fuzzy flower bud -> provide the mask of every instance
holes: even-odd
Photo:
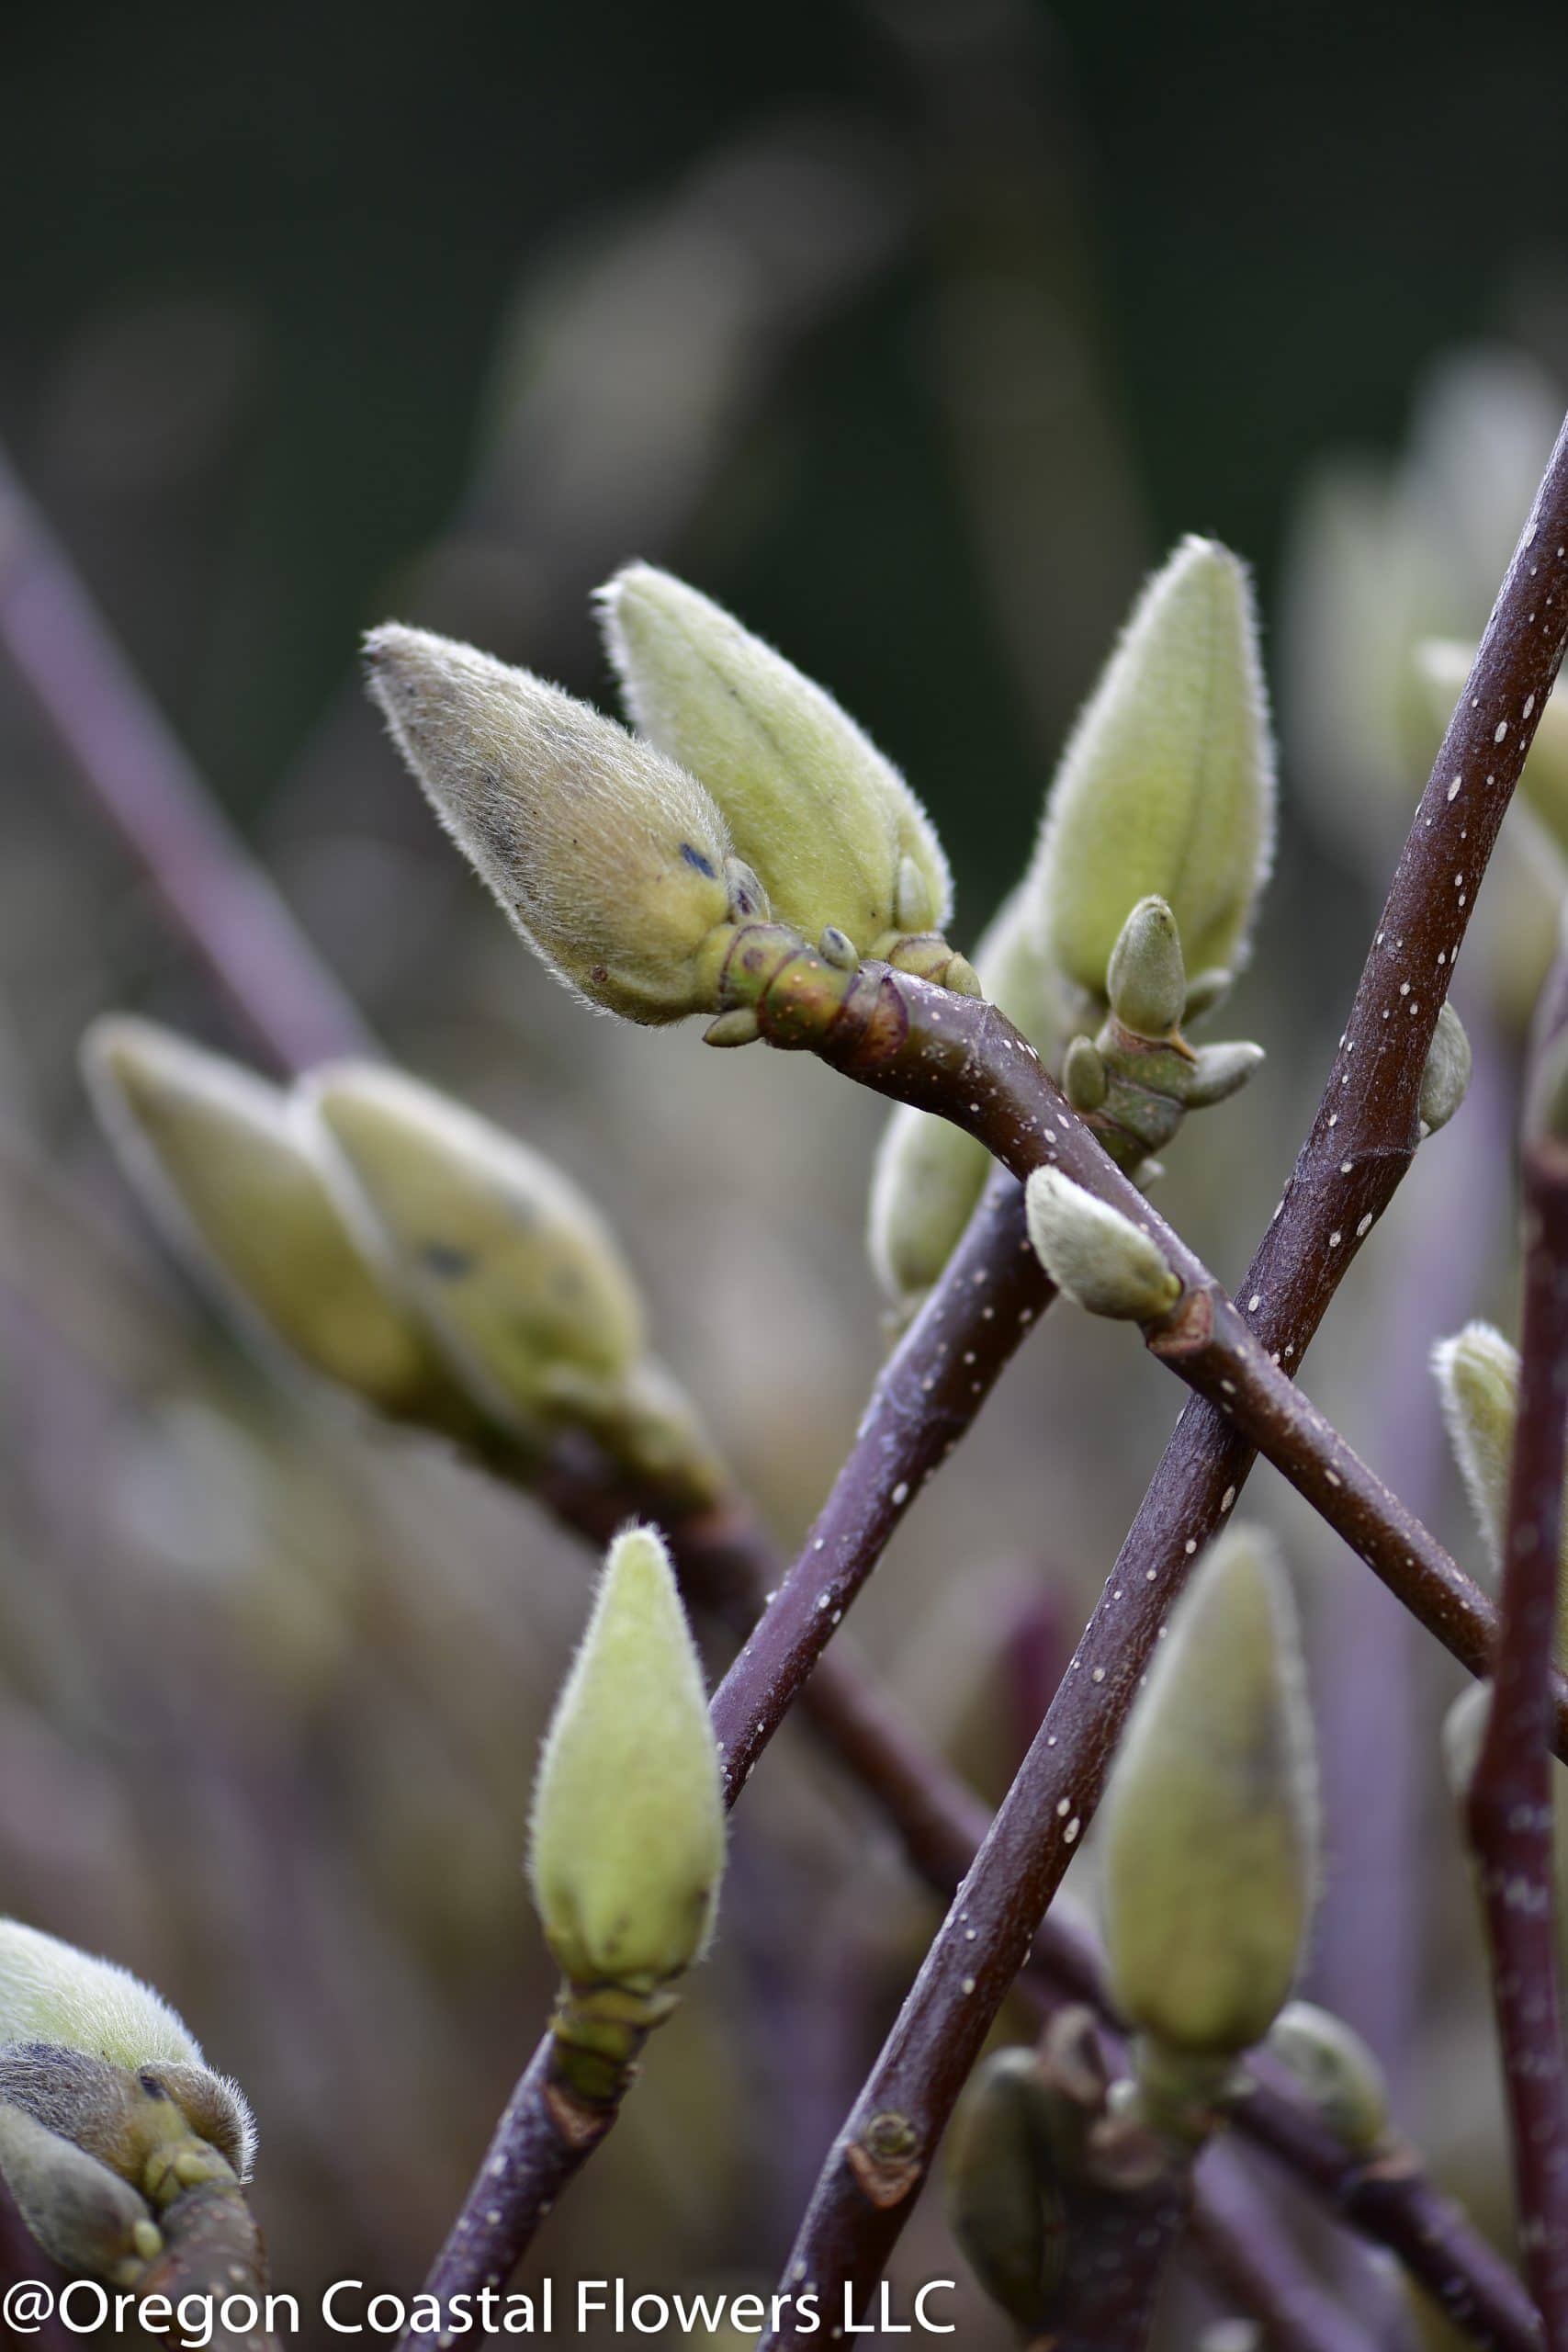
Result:
[[[1102,1814],[1106,1944],[1117,2007],[1161,2050],[1210,2058],[1245,2052],[1265,2034],[1291,1992],[1313,1903],[1316,1872],[1317,1808],[1311,1721],[1302,1678],[1299,1635],[1287,1579],[1271,1544],[1258,1532],[1233,1528],[1211,1548],[1173,1614],[1116,1760]]]
[[[641,1295],[612,1235],[593,1206],[558,1170],[508,1135],[435,1091],[393,1070],[369,1064],[343,1064],[313,1072],[304,1098],[344,1164],[346,1192],[357,1209],[370,1250],[385,1250],[399,1278],[464,1378],[499,1419],[547,1419],[562,1389],[622,1379],[645,1351],[646,1333]]]
[[[152,2075],[195,2129],[218,2148],[243,2179],[252,2169],[255,2142],[254,2120],[238,2086],[210,2070],[198,2043],[174,2009],[142,1981],[117,1963],[91,1955],[15,1919],[0,1919],[0,2097],[81,2144],[91,2143],[88,2119],[104,2117],[116,2106],[102,2079]]]
[[[417,629],[388,624],[366,639],[369,687],[394,740],[442,821],[528,944],[558,978],[591,1004],[640,1023],[661,1023],[717,1008],[716,980],[720,934],[734,914],[763,911],[754,881],[732,862],[726,827],[707,791],[673,762],[563,691],[465,645]]]
[[[1147,896],[1136,903],[1121,930],[1106,967],[1104,985],[1111,1013],[1134,1034],[1153,1040],[1166,1037],[1181,1021],[1187,995],[1185,963],[1178,926],[1169,905],[1159,896]]]
[[[1056,1169],[1040,1169],[1031,1174],[1025,1190],[1029,1239],[1058,1290],[1089,1313],[1147,1324],[1167,1315],[1181,1295],[1182,1283],[1153,1240],[1120,1212],[1097,1198]]]
[[[100,1117],[128,1174],[174,1240],[218,1285],[242,1316],[309,1367],[394,1416],[443,1420],[448,1386],[417,1326],[353,1237],[332,1191],[309,1127],[286,1095],[243,1068],[141,1020],[108,1015],[93,1025],[84,1040],[83,1067]]]
[[[899,774],[830,696],[719,605],[663,571],[633,562],[600,591],[600,617],[630,715],[647,740],[698,777],[722,810],[739,854],[760,876],[775,916],[814,940],[828,927],[842,933],[863,956],[897,934],[941,931],[950,912],[951,888],[945,858],[929,818]]]
[[[1103,1000],[1108,963],[1129,913],[1140,899],[1157,894],[1171,909],[1191,971],[1235,970],[1245,956],[1247,932],[1270,859],[1273,830],[1274,756],[1248,573],[1235,557],[1216,542],[1189,537],[1146,585],[1063,754],[1049,797],[1031,878],[1049,958],[1090,998]]]
[[[668,1982],[702,1956],[712,1929],[724,1860],[724,1816],[718,1760],[699,1664],[663,1542],[653,1530],[634,1526],[612,1544],[587,1631],[547,1736],[534,1797],[530,1868],[536,1907],[553,1954],[571,1984],[649,1990]]]
[[[1465,1489],[1495,1568],[1501,1563],[1519,1394],[1518,1353],[1498,1330],[1483,1321],[1474,1321],[1432,1348],[1432,1363],[1450,1442]]]

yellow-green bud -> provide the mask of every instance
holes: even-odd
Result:
[[[987,2294],[1023,2329],[1033,2331],[1046,2324],[1066,2265],[1066,2206],[1051,2123],[1051,2093],[1032,2052],[1006,2048],[980,2062],[954,2112],[946,2143],[944,2183],[948,2218],[955,2238]]]
[[[1423,1069],[1418,1096],[1418,1114],[1423,1136],[1435,1133],[1448,1123],[1461,1106],[1469,1083],[1472,1069],[1472,1050],[1463,1024],[1450,1002],[1444,1001]]]
[[[448,1385],[414,1320],[357,1243],[331,1189],[308,1124],[285,1094],[238,1065],[202,1050],[145,1021],[112,1015],[95,1023],[84,1040],[83,1063],[97,1111],[128,1173],[170,1235],[249,1322],[309,1366],[393,1415],[440,1419]]]
[[[612,1544],[585,1637],[560,1698],[546,1741],[534,1798],[530,1864],[536,1904],[551,1951],[571,1984],[650,1990],[677,1975],[702,1956],[711,1932],[724,1859],[724,1817],[719,1766],[699,1664],[663,1542],[654,1530],[634,1526]]]
[[[1271,854],[1274,794],[1273,750],[1248,573],[1237,559],[1216,542],[1189,537],[1146,585],[1065,751],[1051,790],[1031,877],[1046,955],[1089,997],[1103,1000],[1108,964],[1128,915],[1140,899],[1156,894],[1170,906],[1190,969],[1238,968]]]
[[[934,1115],[900,1103],[889,1114],[877,1153],[868,1205],[867,1251],[880,1285],[899,1318],[908,1318],[941,1275],[978,1201],[990,1161],[985,1148],[965,1131]],[[1031,935],[1031,908],[1021,887],[1008,896],[983,936],[973,959],[986,995],[1031,1042],[1047,1063],[1055,1061],[1065,1031],[1065,1013]]]
[[[54,2123],[62,2094],[48,2066],[39,2066],[49,2052],[71,2052],[131,2075],[153,2073],[203,2134],[221,2148],[242,2177],[249,2174],[256,2139],[251,2110],[237,2085],[209,2069],[199,2044],[175,2010],[141,1979],[115,1962],[91,1955],[13,1918],[0,1923],[0,2096]]]
[[[1026,1204],[1029,1237],[1051,1280],[1064,1295],[1090,1313],[1147,1324],[1167,1316],[1181,1295],[1182,1284],[1152,1238],[1120,1212],[1095,1197],[1055,1168],[1037,1170],[1027,1180]]]
[[[622,1380],[646,1351],[644,1307],[634,1278],[604,1219],[564,1174],[517,1140],[435,1091],[393,1070],[368,1064],[343,1064],[313,1073],[304,1097],[344,1163],[347,1194],[355,1201],[369,1248],[380,1248],[461,1375],[500,1419],[548,1423],[564,1385],[574,1400],[582,1385]]]
[[[606,640],[632,718],[647,739],[700,779],[722,811],[739,854],[761,876],[775,916],[815,940],[826,926],[842,932],[863,956],[896,934],[942,930],[950,911],[951,888],[945,858],[930,820],[899,774],[827,693],[710,599],[662,571],[635,562],[615,575],[598,596]]]
[[[1568,700],[1552,692],[1541,710],[1519,780],[1519,797],[1562,853],[1568,855]],[[1430,639],[1416,648],[1417,673],[1427,694],[1433,728],[1445,729],[1457,699],[1466,684],[1476,649],[1450,639]],[[1527,715],[1520,713],[1520,723],[1528,723]]]
[[[563,691],[471,648],[427,632],[389,624],[367,638],[369,686],[395,741],[440,819],[526,941],[558,978],[592,1004],[636,1021],[658,1024],[716,1008],[716,967],[730,916],[764,911],[754,880],[733,862],[724,821],[705,787],[658,751]]]
[[[1187,992],[1185,964],[1176,920],[1168,902],[1158,896],[1141,899],[1129,914],[1112,949],[1104,978],[1104,991],[1114,1016],[1137,1035],[1152,1039],[1163,1039],[1176,1029],[1182,1016]]]
[[[1363,2039],[1338,2017],[1311,2003],[1298,2000],[1286,2004],[1268,2034],[1268,2048],[1292,2074],[1336,2138],[1356,2154],[1368,2154],[1386,2137],[1389,2120],[1386,2082],[1377,2058]]]
[[[1497,1329],[1483,1321],[1474,1321],[1432,1348],[1432,1362],[1450,1442],[1465,1489],[1495,1567],[1501,1562],[1519,1393],[1518,1353]]]
[[[1173,1614],[1113,1769],[1102,1815],[1106,1943],[1112,1989],[1119,2009],[1159,2047],[1214,2058],[1246,2051],[1265,2034],[1291,1992],[1314,1896],[1318,1815],[1312,1730],[1302,1675],[1299,1635],[1287,1579],[1271,1544],[1258,1532],[1234,1528],[1210,1548]]]

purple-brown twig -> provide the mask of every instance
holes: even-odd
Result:
[[[1508,1498],[1500,1601],[1501,1627],[1483,1738],[1465,1804],[1486,1919],[1523,2256],[1551,2352],[1568,2346],[1568,2100],[1560,2007],[1553,1871],[1553,1800],[1549,1678],[1557,1614],[1563,1474],[1568,1447],[1568,1146],[1550,1131],[1527,1139],[1522,1168],[1526,1240],[1519,1407]]]

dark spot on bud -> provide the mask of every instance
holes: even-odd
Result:
[[[140,2086],[152,2099],[165,2100],[170,2097],[166,2087],[150,2070],[139,2073],[137,2079]]]
[[[715,868],[705,855],[689,842],[682,842],[680,854],[686,862],[706,878],[716,879]]]
[[[456,1280],[471,1272],[473,1261],[469,1252],[445,1242],[433,1242],[423,1245],[420,1253],[422,1262],[434,1273],[442,1279]]]

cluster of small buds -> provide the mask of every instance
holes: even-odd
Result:
[[[669,2011],[671,1984],[703,1956],[713,1930],[725,1858],[724,1804],[718,1758],[698,1658],[666,1547],[653,1529],[633,1526],[610,1549],[587,1630],[547,1734],[535,1790],[528,1866],[540,1922],[566,1984],[555,2030],[558,2068],[580,2096],[592,2103],[612,2096],[649,2030]]]
[[[984,990],[1019,1027],[1123,1168],[1146,1176],[1189,1112],[1223,1100],[1244,1084],[1263,1057],[1245,1042],[1191,1049],[1181,1028],[1221,1002],[1242,962],[1269,863],[1274,822],[1274,757],[1249,578],[1234,555],[1209,540],[1187,539],[1146,587],[1067,745],[1047,797],[1039,842],[1029,867],[975,955]],[[874,1271],[897,1315],[907,1318],[940,1274],[972,1211],[986,1173],[984,1152],[927,1114],[898,1108],[888,1122],[873,1186],[868,1240]]]
[[[1112,1772],[1100,1818],[1105,1931],[1111,1985],[1119,2009],[1138,2030],[1138,2091],[1149,2119],[1176,2132],[1202,2131],[1212,2103],[1224,2098],[1235,2061],[1265,2036],[1292,1992],[1316,1894],[1318,1826],[1315,1762],[1295,1613],[1282,1563],[1260,1532],[1228,1529],[1199,1563],[1156,1655]]]
[[[517,1141],[432,1090],[378,1065],[331,1065],[288,1091],[146,1023],[115,1016],[95,1024],[83,1048],[91,1090],[127,1169],[174,1238],[250,1326],[293,1359],[388,1417],[425,1427],[526,1477],[561,1430],[582,1430],[626,1471],[694,1504],[716,1493],[724,1474],[694,1407],[649,1352],[641,1292],[604,1220],[563,1173]]]
[[[249,2107],[236,2084],[212,2072],[193,2035],[162,1998],[127,1971],[14,1920],[0,1921],[0,2167],[19,2211],[41,2248],[69,2272],[135,2287],[165,2249],[162,2216],[186,2193],[201,2188],[236,2196],[253,2170],[256,2135]]]

